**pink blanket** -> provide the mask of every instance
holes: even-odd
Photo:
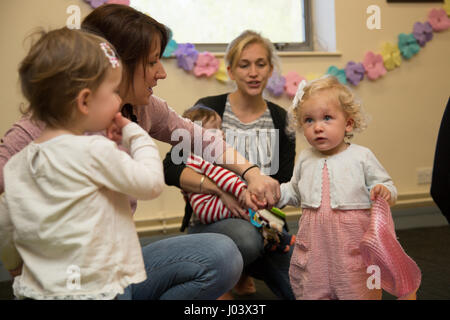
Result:
[[[373,265],[380,267],[381,285],[382,289],[397,297],[401,298],[413,293],[419,288],[421,281],[421,272],[417,265],[405,252],[397,240],[393,221],[389,205],[383,198],[377,197],[373,204],[370,225],[360,244],[360,250],[366,266]]]

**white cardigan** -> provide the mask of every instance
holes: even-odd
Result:
[[[29,297],[35,299],[112,299],[131,283],[137,283],[147,279],[141,249],[126,193],[140,199],[153,199],[161,193],[164,185],[163,170],[157,146],[146,132],[135,123],[130,123],[122,129],[123,145],[130,150],[131,156],[117,148],[115,143],[99,135],[88,136],[62,135],[39,144],[32,142],[8,161],[4,169],[5,192],[0,198],[0,247],[7,246],[2,253],[5,265],[9,269],[16,268],[22,258],[23,262],[22,274],[14,279],[13,289],[16,297]]]
[[[378,184],[382,184],[390,190],[392,200],[395,201],[397,197],[397,191],[393,183],[391,178],[372,152],[367,148],[352,143],[347,149],[337,154],[330,156],[325,156],[311,147],[302,151],[297,161],[291,181],[281,185],[281,199],[276,206],[281,207],[288,205],[305,208],[317,208],[321,205],[322,170],[326,162],[329,175],[330,187],[330,202],[333,209],[347,210],[358,209],[366,209],[371,207],[370,192],[373,187]]]

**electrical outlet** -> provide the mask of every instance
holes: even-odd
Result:
[[[418,168],[416,169],[417,175],[417,183],[420,185],[427,184],[431,184],[432,176],[432,168],[430,167],[425,167],[423,168]]]

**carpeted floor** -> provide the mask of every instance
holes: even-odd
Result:
[[[425,228],[416,229],[398,230],[397,235],[402,246],[407,253],[418,265],[422,272],[422,283],[417,295],[418,300],[446,300],[450,299],[450,225],[441,227]],[[234,296],[238,300],[272,300],[277,299],[276,297],[261,280],[255,280],[256,288],[257,289],[255,294],[244,296]],[[11,282],[0,282],[0,300],[8,300],[13,298],[11,287]],[[383,299],[389,300],[395,298],[386,293],[383,293]],[[140,240],[146,244],[154,239],[145,238]],[[291,233],[297,232],[291,228]]]

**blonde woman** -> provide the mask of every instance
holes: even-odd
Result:
[[[272,43],[257,32],[246,30],[229,44],[225,57],[229,76],[234,82],[235,88],[234,92],[202,98],[195,105],[203,105],[216,111],[222,119],[222,126],[227,142],[234,147],[248,160],[258,165],[263,173],[272,177],[281,183],[289,181],[293,171],[295,152],[295,137],[287,132],[287,112],[279,106],[265,99],[263,93],[269,79],[277,65],[277,57]],[[243,257],[245,273],[263,280],[280,299],[294,299],[289,283],[288,271],[291,252],[281,254],[264,251],[263,238],[245,217],[241,219],[227,219],[207,225],[193,222],[189,225],[192,212],[192,208],[187,204],[182,230],[188,225],[188,233],[220,233],[229,236],[237,245]],[[180,188],[187,192],[199,192],[199,182],[203,177],[183,164],[175,165],[169,152],[164,161],[166,183]],[[236,288],[238,292],[251,292],[255,289],[250,278],[243,277]],[[205,178],[202,191],[213,195],[216,191],[213,184]],[[247,180],[247,172],[242,177]]]

